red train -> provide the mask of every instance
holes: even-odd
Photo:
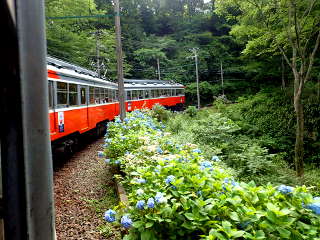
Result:
[[[113,120],[119,113],[119,104],[117,99],[118,93],[118,88],[117,84],[98,78],[96,73],[58,59],[48,57],[47,61],[48,75],[50,132],[52,146],[59,146],[68,147],[76,142],[78,137],[85,133],[94,133],[100,136],[105,130],[107,122]],[[185,101],[183,85],[167,81],[147,80],[125,80],[126,107],[128,111],[144,108],[151,108],[157,103],[169,108],[178,109],[184,105]]]

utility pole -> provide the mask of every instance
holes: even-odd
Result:
[[[100,56],[99,49],[99,37],[98,39],[99,32],[97,32],[99,31],[95,32],[96,44],[96,50],[97,64],[97,68],[98,78],[100,78],[100,58],[99,54]]]
[[[199,84],[199,80],[198,65],[198,52],[197,54],[198,49],[196,48],[195,48],[191,49],[191,50],[194,55],[193,58],[195,59],[196,75],[197,91],[197,101],[198,109],[200,109],[200,99]]]
[[[158,76],[159,82],[161,80],[161,76],[160,67],[160,60],[158,57],[157,60],[158,72]]]
[[[222,93],[223,98],[225,96],[224,89],[224,83],[223,72],[223,68],[222,61],[220,61],[220,69],[221,79]]]
[[[120,7],[119,0],[114,0],[115,6],[115,19],[116,39],[117,60],[117,70],[118,88],[119,94],[118,99],[119,97],[120,113],[120,119],[123,121],[126,115],[125,100],[124,88],[123,71],[123,57],[122,50],[121,35],[120,14]]]

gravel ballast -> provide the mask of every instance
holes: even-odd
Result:
[[[55,170],[54,175],[54,191],[56,211],[56,231],[58,240],[71,239],[118,239],[117,234],[112,227],[107,227],[107,233],[101,234],[101,229],[106,229],[105,224],[103,217],[103,212],[117,203],[117,198],[112,177],[112,173],[109,168],[105,163],[104,160],[97,157],[97,152],[102,150],[103,139],[99,139],[89,145],[84,149],[75,154],[62,166]]]

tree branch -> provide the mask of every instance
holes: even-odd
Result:
[[[318,34],[314,48],[309,58],[309,64],[307,73],[305,77],[304,82],[306,82],[309,78],[311,71],[314,61],[315,55],[319,47],[320,41],[320,30],[318,30]]]

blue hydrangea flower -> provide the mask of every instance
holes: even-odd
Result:
[[[203,161],[205,162],[201,162],[200,165],[200,169],[203,170],[207,168],[212,169],[212,163],[208,161]]]
[[[147,204],[148,208],[154,208],[155,204],[154,199],[153,198],[149,198],[147,201]]]
[[[137,207],[138,209],[143,210],[144,209],[145,201],[143,200],[139,200],[136,205],[136,209]]]
[[[142,184],[146,183],[146,180],[142,178],[138,178],[140,179],[136,179],[136,182],[140,184]]]
[[[170,175],[166,178],[165,183],[169,185],[170,184],[175,180],[175,176],[171,175]]]
[[[117,160],[114,162],[116,165],[120,164],[120,162],[121,161]]]
[[[155,197],[155,201],[158,203],[160,203],[160,204],[165,202],[164,194],[160,192],[157,192]]]
[[[108,164],[109,164],[111,160],[109,159],[105,159],[105,163]]]
[[[128,123],[130,121],[128,120],[130,119],[126,118],[125,117],[124,122]]]
[[[285,194],[289,194],[293,192],[294,188],[290,186],[283,185],[279,185],[281,186],[278,186],[277,190],[282,193]]]
[[[313,211],[315,214],[320,215],[320,202],[316,202],[314,203],[313,203],[306,205],[306,209],[307,208]]]
[[[239,224],[239,228],[243,230],[247,228],[247,225],[248,227],[251,223],[251,221],[245,221],[240,223]]]
[[[212,159],[211,160],[216,162],[220,162],[221,161],[218,156],[212,156]]]
[[[119,137],[123,140],[126,140],[126,137],[124,136]]]
[[[115,221],[116,220],[115,218],[116,212],[110,209],[106,211],[104,215],[104,218],[107,222],[111,222],[110,223]]]
[[[231,184],[233,187],[237,187],[241,185],[237,182],[233,180],[232,180]]]
[[[320,197],[314,197],[313,200],[315,202],[320,202]]]
[[[105,141],[105,143],[111,143],[112,141],[112,139],[108,138],[106,138]]]
[[[200,149],[193,149],[193,151],[191,152],[198,153],[199,153],[200,155],[201,151]]]
[[[115,123],[121,123],[121,122],[120,118],[116,118],[115,121]]]
[[[136,192],[137,195],[140,196],[144,194],[144,191],[142,189],[138,189]]]
[[[159,147],[158,146],[156,151],[160,154],[164,153],[163,152],[163,150]]]
[[[105,156],[104,152],[102,151],[98,151],[98,157],[100,158],[104,158]]]
[[[130,228],[132,225],[132,221],[128,215],[124,215],[121,219],[121,223],[123,227],[128,228]]]

